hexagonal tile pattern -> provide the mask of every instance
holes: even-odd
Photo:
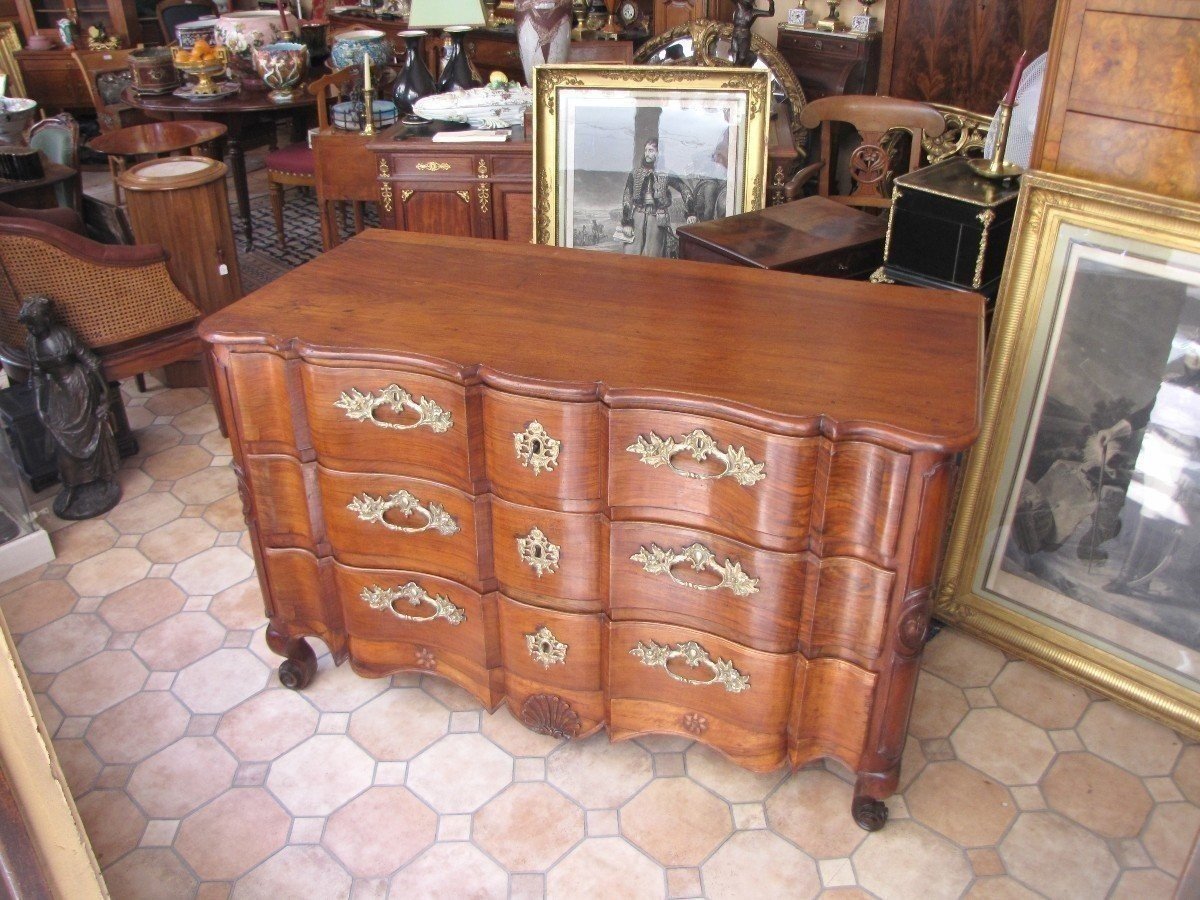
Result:
[[[584,836],[584,811],[545,783],[523,783],[512,785],[475,814],[473,822],[473,839],[510,872],[538,872],[547,870]],[[538,822],[537,827],[529,827],[530,822]]]
[[[923,670],[918,679],[909,729],[912,735],[921,740],[948,737],[968,712],[968,704],[961,689]]]
[[[1007,785],[1034,784],[1040,779],[1054,755],[1054,747],[1044,731],[1003,709],[990,708],[972,710],[951,736],[950,740],[955,752],[960,759]]]
[[[230,900],[257,900],[261,898],[312,897],[350,897],[352,879],[340,864],[322,847],[310,845],[291,845],[278,852],[238,881],[230,895]]]
[[[196,407],[208,401],[208,395],[206,391],[198,388],[184,388],[167,391],[157,392],[146,399],[145,408],[156,416],[174,416]],[[143,455],[148,451],[143,450]]]
[[[688,778],[656,778],[620,810],[621,832],[660,864],[673,867],[698,865],[732,832],[733,824],[729,809],[725,803]]]
[[[1142,842],[1153,860],[1160,868],[1177,877],[1181,874],[1189,856],[1193,843],[1200,828],[1200,809],[1188,803],[1159,804],[1152,814],[1142,836]]]
[[[896,821],[890,823],[858,848],[852,857],[859,884],[881,896],[909,896],[927,898],[958,898],[973,877],[973,872],[962,851],[949,842],[939,838],[914,821]]]
[[[171,580],[160,578],[146,578],[106,597],[99,607],[99,613],[112,629],[118,631],[141,631],[182,610],[187,598]]]
[[[991,684],[1005,664],[1005,658],[999,650],[953,628],[944,628],[926,646],[923,658],[923,669],[960,688],[981,687]]]
[[[1147,898],[1169,898],[1175,893],[1176,881],[1159,870],[1132,870],[1124,873],[1113,890],[1111,897],[1115,900],[1147,900]]]
[[[1172,771],[1182,747],[1180,739],[1171,731],[1111,701],[1092,703],[1076,730],[1088,750],[1140,776],[1167,775]]]
[[[175,849],[202,880],[228,880],[237,878],[285,846],[291,821],[290,817],[267,791],[260,788],[234,788],[217,797],[214,801],[183,820],[174,843]]]
[[[196,518],[174,520],[142,536],[138,544],[138,549],[153,563],[178,563],[214,545],[218,532],[202,519]]]
[[[244,649],[221,649],[184,668],[175,679],[172,691],[195,713],[224,713],[264,688],[270,671],[252,652]]]
[[[177,498],[165,492],[145,493],[138,497],[124,501],[108,514],[108,522],[123,534],[145,534],[170,522],[178,517],[184,506]]]
[[[414,759],[409,765],[407,785],[439,813],[465,813],[474,812],[511,782],[513,775],[513,759],[481,735],[472,734],[451,734],[441,739]]]
[[[195,435],[216,432],[218,425],[215,409],[211,403],[204,403],[174,417],[172,424],[185,434]]]
[[[733,900],[760,900],[771,897],[805,898],[816,896],[822,888],[816,865],[812,859],[770,831],[747,831],[734,834],[703,865],[701,871],[705,895]]]
[[[247,578],[253,571],[253,561],[245,552],[235,547],[214,547],[189,558],[177,566],[172,578],[186,592],[193,595],[213,595]]]
[[[408,760],[449,732],[450,712],[420,689],[414,688],[387,691],[364,705],[351,714],[348,733],[369,753],[379,760]]]
[[[768,800],[766,805],[767,821],[771,828],[817,859],[848,857],[866,838],[866,833],[854,823],[850,810],[853,793],[852,787],[824,769],[803,769],[792,775]]]
[[[391,879],[389,896],[397,898],[469,898],[481,900],[508,897],[508,877],[504,870],[469,842],[437,843]],[[464,879],[463,873],[470,873],[469,879]]]
[[[1083,896],[1105,896],[1118,875],[1118,866],[1104,842],[1064,817],[1050,812],[1034,812],[1021,814],[999,847],[999,851],[1009,873],[1027,884],[1036,885],[1038,890],[1053,900],[1071,900]],[[1064,865],[1064,860],[1071,860],[1071,865]]]
[[[146,819],[123,790],[92,790],[77,801],[77,807],[98,862],[104,867],[108,867],[136,847],[145,828]]]
[[[83,740],[56,738],[53,743],[55,752],[73,796],[79,797],[91,789],[102,768],[101,762]]]
[[[141,632],[133,646],[134,651],[149,668],[156,670],[179,670],[215,651],[222,645],[226,631],[205,612],[181,612]]]
[[[58,676],[48,692],[62,712],[69,716],[85,716],[96,715],[138,692],[149,672],[134,655],[127,651],[105,651],[77,664]]]
[[[546,875],[546,895],[549,900],[572,898],[576,900],[610,900],[614,897],[641,900],[656,900],[665,896],[664,876],[661,867],[620,838],[607,837],[603,838],[590,838],[582,842]]]
[[[982,773],[958,761],[934,762],[926,767],[905,795],[905,802],[912,816],[964,847],[992,845],[1002,837],[1015,816],[1015,805],[1008,791]]]
[[[993,693],[1002,707],[1044,729],[1062,729],[1075,727],[1090,702],[1084,689],[1028,662],[1017,660],[1007,664],[992,686]]]
[[[229,630],[256,629],[265,622],[265,609],[261,590],[256,578],[251,578],[215,594],[208,608],[209,613]]]
[[[118,532],[104,519],[91,519],[76,522],[56,531],[51,540],[55,555],[55,565],[73,565],[111,548],[119,536]]]
[[[237,488],[236,478],[231,468],[210,466],[178,480],[172,488],[172,493],[186,504],[209,504],[232,494],[236,494]]]
[[[266,786],[294,816],[326,816],[371,785],[375,761],[345,735],[315,735],[272,763]]]
[[[347,871],[357,878],[380,878],[389,876],[432,844],[436,837],[437,815],[405,788],[398,786],[369,788],[329,817],[322,841],[323,845],[340,860]],[[396,825],[385,835],[379,835],[378,822],[390,822]]]
[[[388,679],[360,677],[349,665],[335,666],[330,656],[324,654],[318,658],[318,671],[310,685],[304,691],[305,698],[321,712],[352,712],[389,689]],[[270,657],[276,666],[281,658],[271,653]]]
[[[1184,748],[1179,758],[1173,775],[1174,781],[1184,796],[1192,803],[1200,805],[1200,745],[1193,744]]]
[[[196,445],[180,445],[157,453],[145,460],[142,465],[142,470],[154,480],[172,480],[179,479],[210,466],[212,458],[208,452]]]
[[[614,808],[621,805],[649,782],[653,774],[652,756],[633,741],[610,742],[605,734],[598,734],[581,741],[571,741],[558,748],[547,760],[547,778],[567,795],[589,809]]]
[[[1139,834],[1154,804],[1141,780],[1125,771],[1089,753],[1066,753],[1059,756],[1044,779],[1042,789],[1049,807],[1063,814],[1100,835],[1109,838],[1134,837]]]
[[[209,504],[203,514],[204,520],[220,531],[225,532],[241,530],[245,528],[245,522],[241,500],[237,494],[232,494]]]
[[[67,576],[67,583],[81,596],[104,596],[137,582],[149,572],[150,562],[139,551],[128,548],[115,548],[103,552],[72,567]]]
[[[76,601],[76,595],[64,581],[37,581],[0,599],[0,606],[10,631],[15,635],[22,635],[52,623],[69,613]]]
[[[171,850],[159,848],[143,848],[134,850],[104,872],[104,877],[111,896],[118,898],[147,898],[192,897],[197,889],[197,880]]]
[[[111,635],[110,629],[97,616],[73,614],[51,622],[25,635],[18,644],[21,660],[28,671],[38,673],[55,673],[63,671],[104,649]]]
[[[700,743],[695,743],[685,753],[686,772],[690,777],[731,803],[761,802],[787,777],[786,767],[767,773],[752,772],[731,762],[716,751]]]
[[[217,741],[210,737],[183,738],[137,765],[130,779],[127,790],[132,798],[153,818],[180,818],[218,796],[231,787],[236,761]]]
[[[481,725],[481,731],[495,743],[516,757],[545,756],[563,742],[558,739],[532,731],[516,720],[506,705],[502,705],[493,714],[484,716]]]
[[[315,733],[320,715],[300,694],[287,689],[277,688],[256,694],[222,716],[216,735],[241,761],[270,761],[296,746]]]
[[[169,692],[137,693],[102,713],[93,720],[86,733],[87,741],[105,762],[111,764],[135,763],[166,747],[185,733],[190,718],[187,710]]]

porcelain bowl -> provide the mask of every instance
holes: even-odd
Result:
[[[25,129],[31,122],[38,108],[38,103],[34,100],[26,98],[0,98],[0,144],[9,145],[22,143],[22,135]]]
[[[222,15],[216,21],[216,42],[226,47],[230,53],[249,60],[254,50],[279,41],[282,31],[280,15],[274,11],[242,11]],[[287,28],[296,34],[297,21],[294,15],[286,13]]]
[[[202,38],[211,45],[217,44],[217,18],[208,18],[185,23],[176,26],[176,41],[181,48],[191,49],[197,41]]]
[[[393,58],[393,46],[383,31],[362,29],[346,31],[334,36],[331,51],[331,59],[334,67],[339,69],[350,66],[361,65],[364,55],[369,55],[373,67],[391,66]]]

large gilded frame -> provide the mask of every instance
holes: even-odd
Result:
[[[770,113],[770,85],[768,72],[763,69],[636,66],[556,65],[536,67],[534,81],[534,243],[555,245],[560,211],[557,207],[559,158],[557,113],[563,91],[618,91],[635,98],[640,93],[671,91],[684,95],[695,92],[731,92],[745,96],[747,113],[745,151],[742,162],[741,212],[761,210],[765,203],[768,129]]]
[[[984,572],[997,557],[997,514],[1006,498],[1013,497],[1012,441],[1029,433],[1023,424],[1033,415],[1027,387],[1041,377],[1038,371],[1050,339],[1039,328],[1039,321],[1059,307],[1062,285],[1052,280],[1056,252],[1077,228],[1119,246],[1149,245],[1162,251],[1200,254],[1200,205],[1033,171],[1023,177],[1014,234],[993,323],[980,437],[968,457],[938,593],[936,615],[1004,649],[1114,699],[1190,737],[1200,737],[1200,693],[1139,663],[1134,654],[1122,655],[1087,639],[1087,633],[1059,628],[1048,616],[1026,615],[989,594]]]

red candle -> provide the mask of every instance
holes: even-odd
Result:
[[[1028,58],[1028,51],[1024,49],[1015,66],[1010,84],[1002,102],[1004,104],[1010,106],[1014,104],[1021,76],[1027,64]]]

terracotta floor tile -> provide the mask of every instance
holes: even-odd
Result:
[[[797,844],[801,850],[817,859],[847,857],[866,837],[866,833],[855,824],[850,812],[853,788],[829,772],[819,769],[806,769],[793,774],[766,802],[767,820],[773,830]]]
[[[188,726],[189,712],[168,692],[142,692],[132,696],[95,717],[86,733],[86,740],[103,761],[110,764],[135,763],[164,748],[183,735]]]
[[[275,761],[268,776],[267,787],[294,816],[327,816],[371,785],[375,761],[346,736],[318,735],[310,738]]]
[[[207,505],[203,513],[203,519],[221,532],[244,530],[246,526],[242,511],[242,504],[240,498],[236,494],[232,494]]]
[[[1007,664],[992,686],[992,690],[1001,706],[1042,728],[1049,729],[1070,729],[1077,724],[1090,700],[1082,688],[1030,663],[1019,660]]]
[[[207,402],[208,398],[208,392],[199,388],[184,388],[156,392],[146,400],[145,407],[156,416],[174,416]]]
[[[547,779],[566,794],[588,809],[618,808],[653,778],[651,754],[632,741],[612,743],[603,732],[581,741],[569,741],[553,752],[547,759]]]
[[[434,676],[427,676],[422,679],[422,689],[436,699],[453,712],[461,711],[480,710],[481,706],[478,700],[465,690],[447,679]]]
[[[173,579],[188,594],[213,595],[244,580],[253,573],[253,561],[238,547],[214,547],[189,558],[176,567]]]
[[[1061,753],[1042,781],[1042,790],[1049,807],[1065,815],[1102,836],[1109,838],[1133,837],[1139,834],[1154,804],[1141,779],[1089,753]]]
[[[107,521],[123,534],[143,534],[177,519],[183,508],[183,504],[171,494],[163,492],[149,493],[123,501],[107,515]]]
[[[993,844],[1002,837],[1016,814],[1015,803],[1007,790],[987,776],[959,761],[931,763],[903,796],[911,816],[962,846],[973,847]]]
[[[324,832],[322,843],[354,878],[385,879],[435,842],[438,816],[403,786],[387,787],[371,787],[329,817]],[[383,831],[377,826],[382,822],[393,823],[393,827]]]
[[[546,870],[584,837],[585,819],[583,810],[545,783],[524,783],[511,786],[475,813],[472,834],[474,842],[511,872],[541,872]]]
[[[104,649],[113,633],[98,616],[87,614],[69,614],[27,633],[18,641],[18,651],[26,669],[34,673],[58,673]]]
[[[171,481],[182,478],[209,466],[212,458],[210,453],[196,445],[180,444],[155,454],[144,459],[141,466],[142,470],[153,479]]]
[[[977,879],[964,896],[964,900],[1041,900],[1042,895],[1031,890],[1009,876],[991,876]],[[1150,900],[1150,897],[1144,897],[1143,900]]]
[[[1111,701],[1101,701],[1092,704],[1085,714],[1077,730],[1087,749],[1139,776],[1167,775],[1172,771],[1182,748],[1182,743],[1175,733]]]
[[[546,756],[563,742],[559,739],[534,732],[515,719],[506,705],[502,705],[492,714],[483,716],[481,723],[482,733],[515,757]]]
[[[282,900],[286,898],[341,898],[349,896],[352,883],[351,877],[327,851],[317,845],[287,846],[237,881],[230,900]]]
[[[174,495],[186,504],[210,504],[224,497],[236,494],[237,488],[236,478],[231,467],[216,467],[210,466],[178,480],[171,489]]]
[[[218,533],[212,526],[200,519],[181,519],[172,521],[142,536],[139,541],[138,548],[152,563],[178,563],[210,547],[215,543]]]
[[[257,577],[252,577],[244,581],[216,594],[209,606],[208,612],[229,630],[255,629],[262,625],[265,619],[264,603]]]
[[[72,567],[66,578],[68,584],[81,596],[104,596],[128,586],[145,577],[151,564],[138,550],[126,548],[115,548],[103,552]]]
[[[226,631],[211,617],[204,612],[180,612],[142,631],[135,641],[133,647],[135,653],[153,670],[179,670],[202,658],[220,647]]]
[[[629,898],[657,898],[666,896],[665,875],[660,867],[630,844],[620,838],[589,838],[574,849],[546,875],[546,897],[551,900],[610,900],[614,897]]]
[[[315,733],[319,713],[298,693],[280,687],[257,693],[222,716],[215,735],[241,760],[269,762],[297,745]]]
[[[1003,861],[996,850],[990,847],[967,850],[967,855],[975,875],[981,877],[1002,875],[1006,872]]]
[[[66,716],[94,716],[138,692],[145,681],[148,671],[130,651],[104,651],[75,665],[58,676],[48,693]]]
[[[187,600],[186,596],[171,580],[160,578],[146,578],[106,597],[97,611],[115,631],[142,631],[182,610]]]
[[[65,581],[37,581],[7,595],[0,602],[0,610],[4,611],[5,621],[13,635],[23,635],[66,615],[76,603],[77,595]]]
[[[761,900],[773,897],[801,899],[816,896],[822,890],[816,864],[812,859],[769,830],[735,833],[705,862],[701,870],[705,895],[733,900]]]
[[[55,532],[51,541],[55,554],[55,564],[71,565],[92,557],[112,547],[120,535],[105,519],[92,519],[73,523]]]
[[[1118,881],[1111,895],[1111,900],[1168,900],[1175,894],[1176,880],[1157,870],[1126,871]]]
[[[348,734],[377,760],[410,760],[449,731],[450,712],[420,689],[391,689],[368,702],[351,714]],[[396,727],[399,722],[407,723],[402,727]]]
[[[688,778],[657,778],[621,808],[619,815],[622,834],[663,866],[697,866],[731,834],[733,826],[732,817],[727,804]]]
[[[64,776],[73,796],[78,797],[91,790],[102,768],[102,763],[82,739],[66,739],[56,738],[52,743]]]
[[[146,826],[146,819],[123,790],[93,790],[79,799],[76,804],[97,860],[103,869],[110,866],[122,856],[136,848]]]
[[[197,435],[202,435],[216,431],[218,427],[216,412],[212,404],[206,402],[174,417],[172,424],[184,434]]]
[[[214,428],[203,435],[200,444],[203,448],[207,450],[215,456],[227,456],[231,454],[231,443],[228,437],[222,436],[216,428],[214,422]]]
[[[1142,842],[1147,852],[1160,868],[1177,877],[1181,874],[1200,829],[1200,809],[1189,803],[1169,803],[1156,806],[1142,835]]]
[[[1005,658],[1000,651],[983,643],[977,639],[953,628],[943,628],[926,646],[922,664],[924,669],[961,688],[988,686],[1005,665]]]
[[[764,800],[788,775],[785,767],[769,773],[754,773],[731,762],[716,751],[700,743],[695,743],[685,754],[687,775],[731,803],[744,803]]]
[[[920,740],[947,738],[967,714],[969,706],[961,689],[926,671],[919,674],[908,733]]]
[[[512,782],[514,760],[480,734],[451,734],[443,738],[412,760],[409,766],[407,781],[409,788],[440,813],[473,813]],[[445,772],[457,773],[453,779],[446,779]]]
[[[191,897],[197,889],[197,880],[170,849],[137,849],[127,855],[103,873],[111,896],[123,900],[163,900],[167,898]]]
[[[503,900],[508,897],[508,878],[504,870],[470,843],[456,842],[433,846],[393,877],[390,883],[390,897],[405,900],[442,900],[447,897],[456,900]]]
[[[1032,784],[1038,782],[1054,755],[1055,749],[1044,731],[1000,708],[972,710],[949,738],[958,758],[1007,785]]]
[[[872,834],[855,852],[852,857],[859,885],[881,896],[922,898],[926,900],[958,898],[973,878],[973,872],[962,851],[949,841],[939,838],[919,824],[909,821],[891,822],[882,830]]]
[[[1103,841],[1064,817],[1051,812],[1021,813],[998,849],[1010,875],[1029,885],[1033,885],[1052,900],[1076,900],[1080,897],[1104,897],[1119,874],[1117,864]]]
[[[222,794],[206,806],[183,819],[174,843],[175,849],[202,880],[228,880],[237,878],[285,846],[292,819],[266,791],[260,788],[234,788]]]
[[[230,789],[237,761],[212,737],[185,737],[136,766],[128,784],[128,794],[153,818],[180,818]]]
[[[136,436],[139,446],[139,455],[133,460],[136,464],[162,451],[179,444],[182,435],[179,430],[170,425],[156,425],[151,423],[144,426],[137,427]]]
[[[267,667],[249,649],[220,649],[183,669],[175,680],[172,690],[194,713],[224,713],[264,688],[270,673]]]

